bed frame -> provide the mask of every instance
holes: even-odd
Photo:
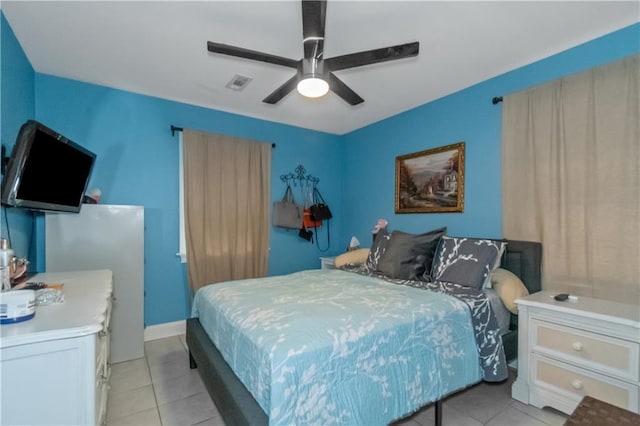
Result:
[[[255,426],[268,425],[268,417],[250,393],[237,377],[225,361],[221,354],[211,341],[197,318],[191,318],[187,320],[186,335],[186,342],[189,348],[190,368],[197,368],[206,388],[227,426]],[[501,267],[509,270],[520,277],[531,294],[541,290],[541,270],[542,248],[540,243],[508,240],[508,244],[501,263]],[[517,357],[517,315],[511,315],[510,331],[503,336],[503,342],[507,361]],[[435,426],[442,426],[442,399],[435,401]]]

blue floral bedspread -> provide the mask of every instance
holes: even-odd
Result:
[[[386,282],[377,278],[341,270],[308,270],[287,275],[222,283],[203,287],[195,295],[192,311],[227,362],[267,414],[271,425],[382,425],[405,416],[450,393],[480,381],[483,377],[469,304],[446,293]]]
[[[364,268],[357,268],[352,271],[378,277],[392,283],[410,286],[452,295],[467,304],[470,310],[480,363],[482,370],[482,380],[489,382],[499,382],[508,378],[508,369],[502,339],[498,322],[493,312],[488,298],[482,291],[455,283],[440,281],[402,280],[388,278],[382,275],[368,273]]]

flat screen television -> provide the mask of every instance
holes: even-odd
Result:
[[[82,206],[82,201],[95,160],[96,155],[83,147],[37,121],[29,120],[23,124],[19,132],[3,177],[1,199],[2,205],[45,211],[56,211],[78,213]]]

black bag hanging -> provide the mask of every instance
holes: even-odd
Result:
[[[298,234],[300,238],[304,239],[313,243],[312,238],[313,240],[313,232],[308,230],[303,226],[304,227],[301,227]]]
[[[327,240],[327,247],[324,249],[320,247],[318,229],[314,223],[315,236],[316,244],[320,252],[326,252],[330,246],[330,223],[328,219],[332,219],[332,214],[328,206],[319,191],[314,184],[313,191],[313,203],[310,207],[310,216],[312,220],[317,221],[326,220]]]
[[[324,220],[332,218],[332,214],[328,206],[320,193],[316,187],[314,187],[313,192],[313,203],[310,207],[310,215],[313,220]]]

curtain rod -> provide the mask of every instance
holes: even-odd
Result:
[[[496,105],[497,104],[503,101],[503,97],[501,96],[497,97],[494,97],[492,100],[492,104]]]
[[[175,137],[175,132],[181,132],[184,130],[183,128],[172,125],[171,124],[170,129],[173,137],[174,135]],[[277,144],[273,143],[271,144],[272,148],[275,148]]]

